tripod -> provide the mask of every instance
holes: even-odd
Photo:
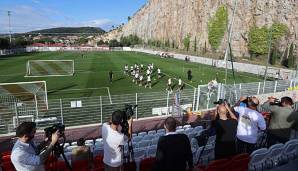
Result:
[[[54,146],[54,148],[53,148],[51,153],[53,157],[54,156],[58,158],[61,154],[63,159],[66,164],[67,168],[69,171],[72,171],[72,168],[64,153],[63,147],[65,143],[65,139],[64,137],[64,141],[62,145],[61,145],[57,142]],[[53,171],[54,171],[58,170],[56,160],[52,160],[53,161],[49,161],[53,163],[50,163],[50,165],[54,166],[53,169]]]

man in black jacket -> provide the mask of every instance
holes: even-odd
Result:
[[[159,138],[158,144],[157,147],[156,157],[155,170],[158,171],[183,171],[187,170],[187,168],[191,170],[193,169],[193,158],[190,143],[188,137],[184,134],[178,134],[174,131],[176,131],[176,122],[175,118],[171,117],[168,117],[165,121],[164,126],[166,130],[166,135]]]

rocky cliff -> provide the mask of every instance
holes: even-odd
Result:
[[[183,48],[183,39],[188,33],[191,37],[191,47],[196,36],[198,48],[202,50],[205,45],[210,51],[211,49],[208,39],[208,22],[215,13],[218,8],[222,5],[226,5],[228,12],[228,20],[231,21],[234,7],[234,0],[149,0],[141,9],[136,12],[130,21],[119,30],[113,31],[105,35],[105,39],[119,38],[122,36],[126,36],[134,33],[146,41],[150,39],[159,40],[163,42],[167,40],[174,41],[181,48]],[[279,43],[279,46],[281,50],[293,42],[297,46],[298,44],[297,36],[298,30],[298,0],[239,0],[234,23],[232,39],[232,45],[234,54],[238,56],[248,56],[248,33],[250,28],[255,25],[256,27],[269,26],[274,22],[282,23],[287,25],[289,32]],[[226,46],[227,40],[227,31],[217,51],[223,52]]]

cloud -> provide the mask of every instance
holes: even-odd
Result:
[[[31,0],[33,3],[38,4],[41,2],[38,0]]]
[[[26,32],[34,30],[49,28],[58,27],[81,27],[86,26],[93,27],[99,27],[105,30],[109,30],[112,26],[117,24],[111,20],[106,18],[100,19],[96,19],[85,21],[77,21],[71,17],[67,16],[61,12],[54,9],[48,8],[39,8],[27,5],[18,5],[11,8],[4,9],[12,11],[11,18],[11,31],[14,33],[19,33]],[[0,33],[8,33],[9,28],[8,25],[8,20],[7,13],[0,13]]]

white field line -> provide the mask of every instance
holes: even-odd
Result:
[[[110,104],[112,104],[111,93],[110,95],[109,87],[106,87],[107,89],[110,101]]]

